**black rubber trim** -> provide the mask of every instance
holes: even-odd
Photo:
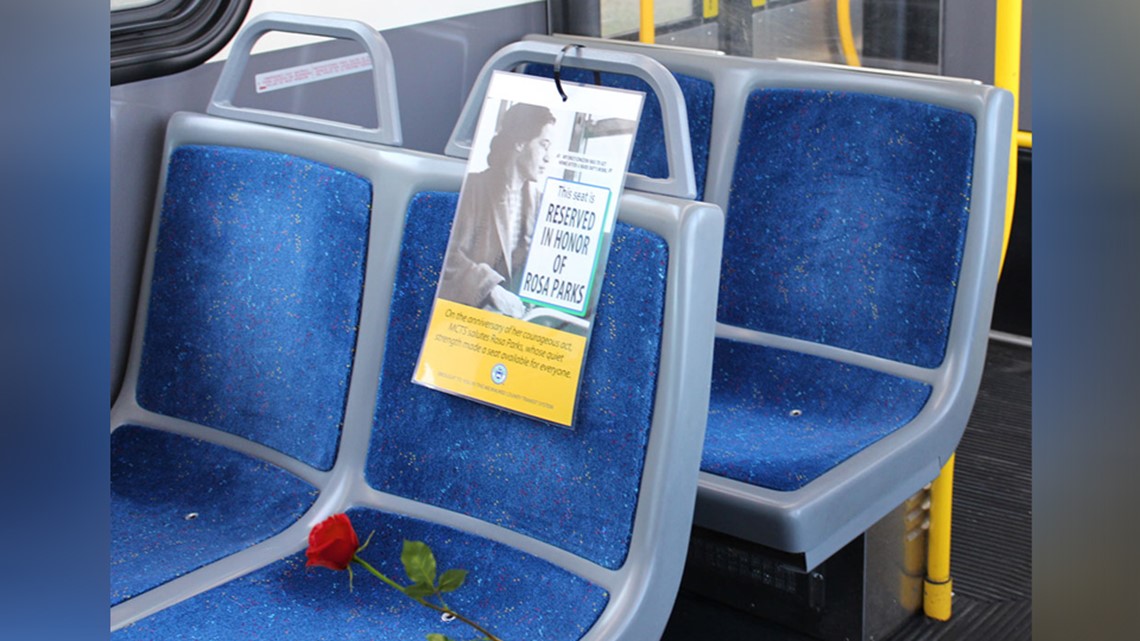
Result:
[[[111,86],[172,74],[200,65],[222,49],[234,37],[248,12],[252,0],[172,0],[148,7],[119,12],[112,21],[110,54],[111,64]]]

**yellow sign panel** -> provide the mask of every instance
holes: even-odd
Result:
[[[703,17],[706,19],[717,17],[719,13],[719,0],[703,0]]]
[[[586,346],[586,337],[454,302],[437,298],[414,378],[416,382],[565,426],[572,424],[580,374]]]
[[[753,8],[755,8],[762,7],[766,5],[767,0],[752,0],[751,4]]]

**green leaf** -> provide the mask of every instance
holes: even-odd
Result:
[[[411,541],[405,540],[401,556],[401,560],[408,576],[414,583],[434,586],[436,577],[436,560],[430,548],[424,543],[420,541]]]
[[[436,633],[430,633],[426,635],[427,641],[452,641],[450,638],[444,635]]]
[[[435,587],[432,585],[421,583],[417,583],[404,588],[404,593],[410,597],[420,599],[433,595],[436,591]]]
[[[439,591],[444,593],[454,591],[463,585],[469,571],[462,569],[452,569],[444,572],[440,579],[439,586]]]

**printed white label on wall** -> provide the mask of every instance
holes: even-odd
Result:
[[[256,93],[263,93],[323,80],[371,70],[372,66],[370,57],[367,53],[358,54],[259,74],[255,76]]]

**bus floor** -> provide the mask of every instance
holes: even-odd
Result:
[[[956,455],[951,562],[954,592],[951,619],[943,623],[917,615],[903,623],[884,641],[1018,641],[1031,639],[1031,406],[1032,346],[995,335],[990,340],[979,396]],[[687,591],[684,581],[662,641],[704,641],[708,639],[747,639],[751,641],[809,641],[813,638]]]

